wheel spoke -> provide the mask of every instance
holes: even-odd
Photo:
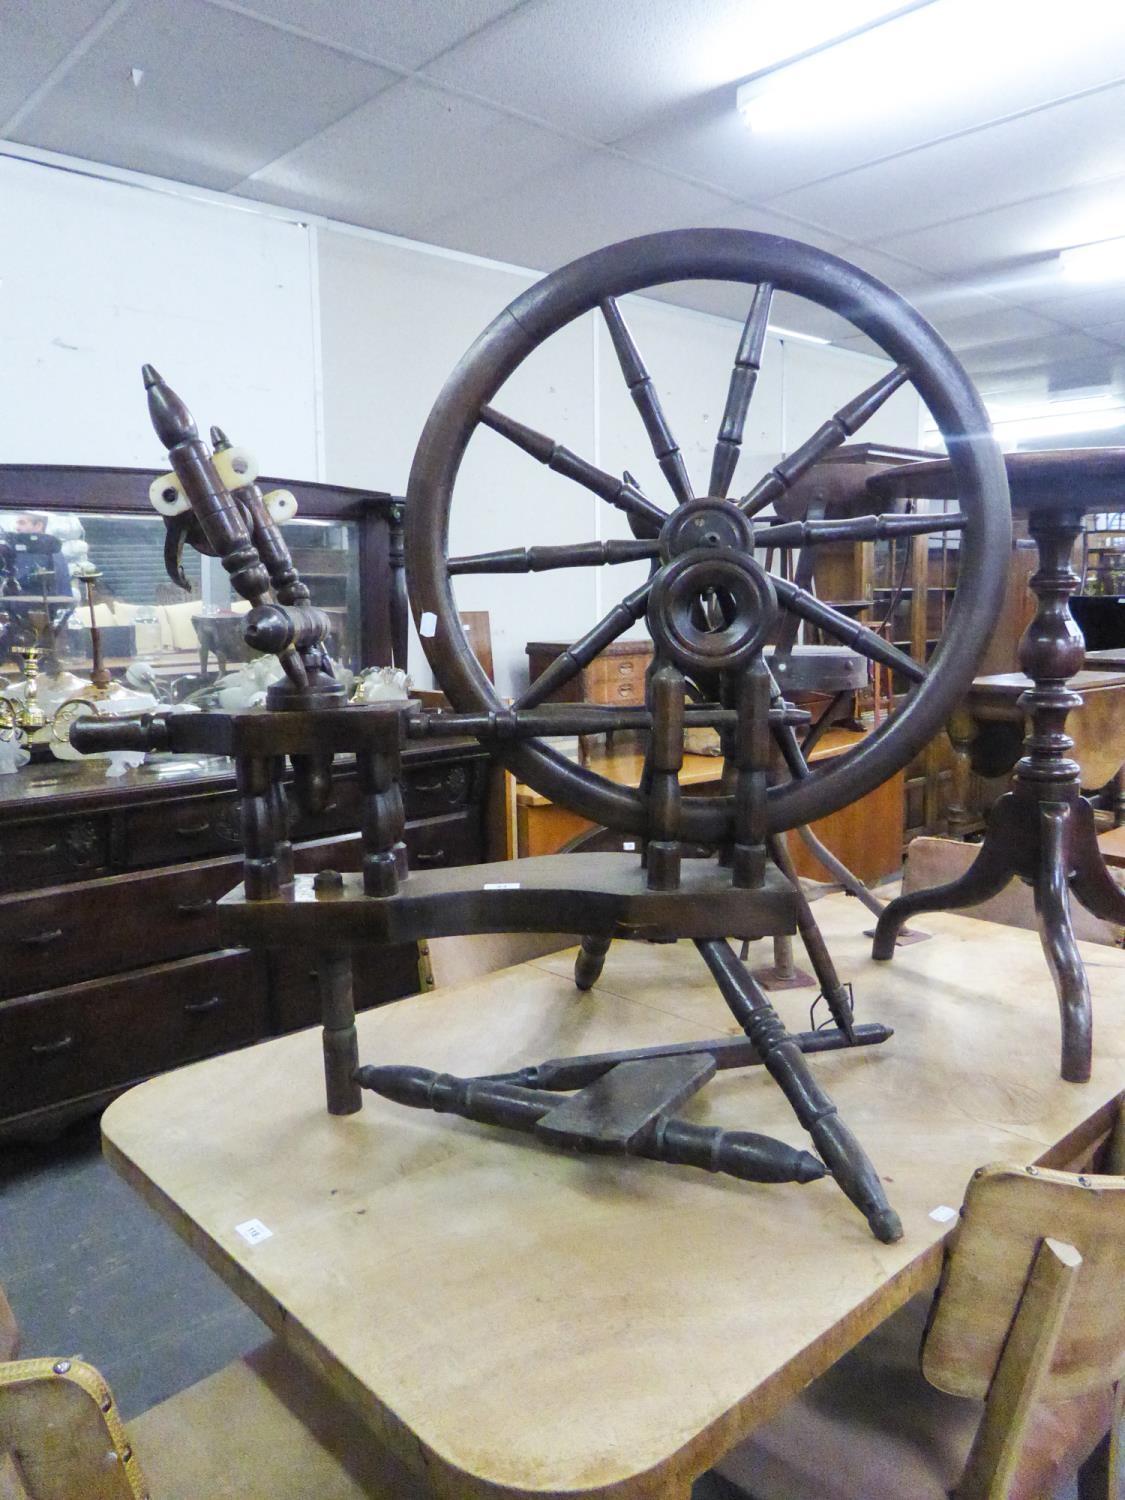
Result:
[[[846,645],[851,646],[869,659],[890,667],[914,682],[924,681],[928,673],[925,667],[865,626],[817,599],[809,592],[775,574],[770,575],[779,601],[794,614],[821,629]]]
[[[773,286],[763,282],[757,289],[742,333],[730,379],[726,404],[714,450],[708,492],[712,496],[725,498],[739,458],[746,418],[759,372],[766,336]]]
[[[969,519],[960,511],[925,515],[882,514],[832,520],[817,520],[785,523],[761,529],[755,536],[756,546],[789,548],[843,541],[862,542],[951,530],[964,530]]]
[[[515,702],[514,707],[518,709],[535,707],[575,678],[596,656],[640,619],[646,609],[652,580],[647,580],[629,594],[579,640],[558,656]]]
[[[899,365],[835,413],[807,440],[765,475],[738,504],[749,516],[756,514],[791,488],[802,475],[829,452],[858,431],[909,377],[907,366]]]
[[[658,554],[659,544],[656,540],[624,540],[596,541],[565,545],[507,549],[482,554],[453,557],[448,560],[449,575],[507,573],[526,573],[555,569],[625,563],[652,558]]]
[[[666,513],[643,494],[634,483],[618,479],[582,458],[563,445],[487,405],[480,412],[481,423],[504,437],[542,464],[583,486],[618,509],[637,519],[645,530],[654,535],[662,526],[667,517]]]
[[[692,488],[680,450],[670,430],[654,386],[615,300],[611,296],[600,303],[626,384],[643,421],[657,460],[678,502],[683,505],[694,498]]]

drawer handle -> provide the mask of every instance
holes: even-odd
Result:
[[[36,857],[49,855],[58,851],[59,846],[57,841],[38,845],[31,845],[17,848],[12,851],[16,857]]]
[[[19,939],[20,945],[26,947],[45,947],[55,942],[63,936],[63,928],[56,928],[36,933],[27,935]]]
[[[418,782],[413,784],[412,790],[418,793],[425,794],[439,793],[447,789],[446,781],[442,780],[424,783]]]
[[[73,1035],[68,1034],[52,1042],[31,1044],[30,1051],[33,1056],[42,1057],[57,1055],[65,1052],[71,1049],[74,1043]]]
[[[211,909],[215,904],[213,898],[201,898],[193,901],[184,901],[177,903],[176,910],[179,915],[188,916],[201,914]]]
[[[186,1002],[183,1007],[184,1012],[190,1015],[203,1014],[215,1009],[225,1003],[225,997],[216,994],[204,999]]]
[[[177,835],[183,837],[193,837],[208,832],[211,826],[210,821],[206,819],[194,824],[175,825],[174,830]]]
[[[440,848],[432,851],[422,851],[414,856],[414,862],[418,865],[433,865],[438,864],[446,858],[446,852],[444,848]]]

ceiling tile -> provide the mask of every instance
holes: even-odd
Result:
[[[769,7],[755,0],[573,0],[531,0],[485,33],[460,45],[424,69],[427,75],[550,121],[605,144],[645,126],[661,111],[690,100],[694,106],[705,93],[771,61],[779,37],[770,35]],[[783,56],[803,30],[799,22],[782,43]]]
[[[1125,7],[1105,5],[1104,0],[1077,0],[1065,7],[1039,0],[946,0],[924,7],[764,80],[761,87],[792,98],[791,117],[780,128],[748,130],[735,108],[734,72],[728,86],[694,98],[692,107],[655,120],[617,145],[641,159],[689,173],[726,191],[760,202],[823,178],[1125,77]]]
[[[575,163],[489,202],[470,202],[458,212],[438,218],[426,226],[425,237],[437,243],[548,271],[582,254],[619,240],[658,230],[719,223],[730,208],[729,201],[696,186],[661,175],[605,152],[588,151]]]
[[[563,137],[497,111],[413,80],[404,80],[253,177],[238,191],[269,201],[306,209],[346,222],[417,237],[432,220],[462,210],[491,219],[493,199],[530,177],[529,192],[550,195],[546,187],[584,150]],[[498,247],[481,252],[516,261],[496,236]]]
[[[10,118],[110,7],[111,0],[55,0],[50,6],[16,1],[3,6],[0,23],[3,46],[0,50],[0,125]]]
[[[23,143],[214,188],[227,188],[385,88],[396,76],[244,17],[191,0],[168,5],[156,0],[138,0],[19,125],[14,137]],[[144,70],[139,88],[131,83],[132,68]]]
[[[856,239],[867,240],[995,208],[1001,205],[1125,173],[1125,85],[1121,85],[931,146],[782,195],[771,204]]]
[[[878,242],[881,250],[901,255],[932,271],[975,281],[978,289],[1014,298],[1025,277],[1019,263],[1022,258],[1046,257],[1061,248],[1125,234],[1125,176],[1014,204],[905,234],[894,234]],[[1013,281],[1006,273],[1017,272]]]
[[[1029,338],[1050,337],[1062,331],[1056,321],[1021,308],[1001,308],[996,311],[952,319],[934,318],[934,325],[953,349],[960,354],[973,349]]]
[[[966,367],[974,376],[1028,369],[1042,369],[1072,361],[1103,360],[1107,352],[1106,344],[1083,333],[1069,332],[967,349],[959,356]]]
[[[439,3],[388,3],[382,0],[345,4],[338,0],[250,0],[238,9],[281,24],[297,27],[331,44],[359,51],[398,67],[413,70],[520,5],[524,0],[443,0]],[[211,0],[222,5],[225,0]]]
[[[1125,320],[1125,283],[1097,286],[1070,283],[1056,275],[1050,284],[1044,282],[1039,291],[1019,296],[1022,305],[1065,326],[1101,334],[1103,326]]]

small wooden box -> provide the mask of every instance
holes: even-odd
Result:
[[[653,653],[651,642],[646,640],[620,640],[612,643],[564,688],[549,696],[547,702],[584,702],[613,705],[642,706],[645,700],[645,675]],[[527,645],[530,681],[534,682],[558,656],[568,649],[569,642],[532,642]]]

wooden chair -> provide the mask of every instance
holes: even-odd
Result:
[[[1125,1372],[1125,1174],[1125,1108],[1103,1162],[1111,1175],[1078,1175],[1045,1169],[993,1166],[980,1169],[969,1184],[959,1227],[931,1308],[917,1297],[716,1466],[733,1495],[763,1500],[947,1500],[1048,1500],[1060,1483],[1078,1471],[1078,1500],[1119,1500],[1123,1376]]]
[[[974,862],[981,846],[941,837],[923,836],[913,839],[907,849],[902,890],[904,894],[941,885],[960,877]],[[1003,891],[981,904],[960,909],[961,915],[1034,931],[1038,929],[1033,891],[1019,880],[1013,880]],[[1095,942],[1118,947],[1125,945],[1125,931],[1120,924],[1095,917],[1076,901],[1071,903],[1071,917],[1076,937],[1081,941]]]
[[[0,1500],[263,1500],[425,1500],[431,1491],[381,1448],[375,1436],[313,1372],[302,1365],[276,1340],[270,1340],[243,1358],[154,1407],[124,1427],[107,1384],[95,1368],[79,1359],[33,1359],[0,1364]],[[14,1357],[18,1335],[7,1304],[0,1292],[0,1359]]]

